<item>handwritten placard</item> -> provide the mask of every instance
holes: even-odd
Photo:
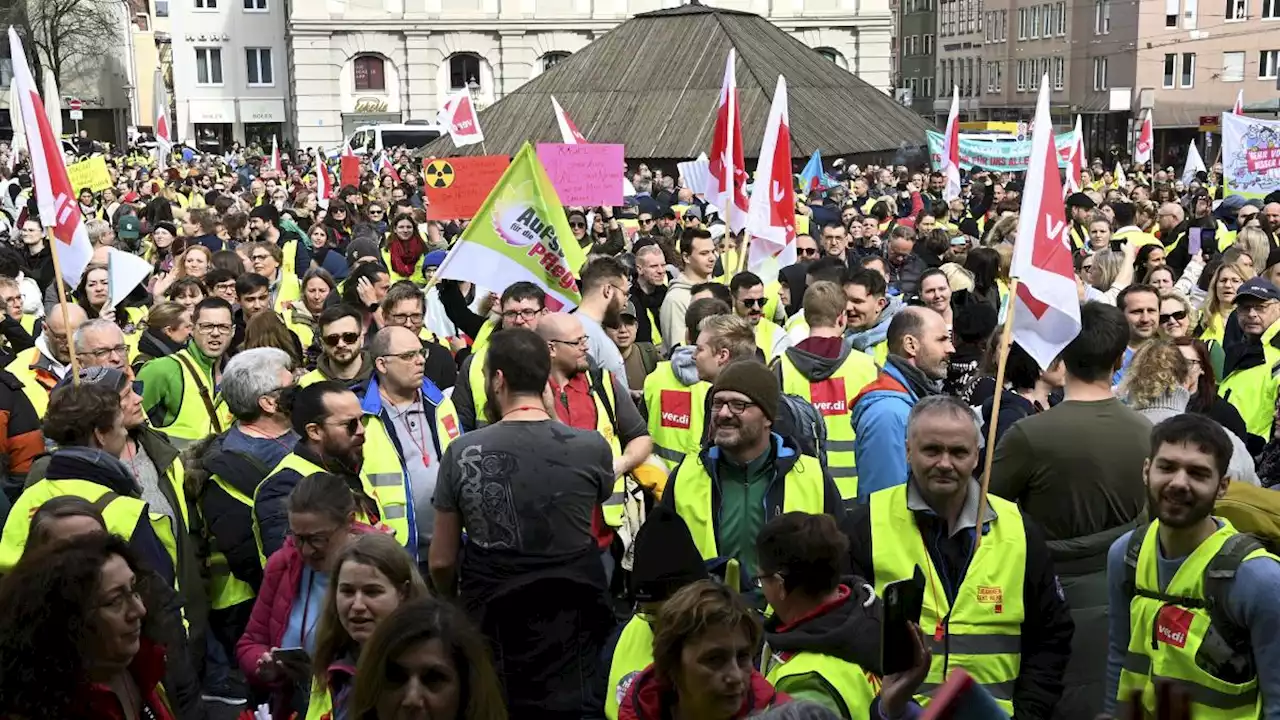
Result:
[[[538,158],[545,168],[559,196],[561,203],[566,206],[618,206],[622,204],[622,196],[624,161],[624,146],[620,144],[538,144],[537,149]]]

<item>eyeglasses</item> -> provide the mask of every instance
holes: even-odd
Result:
[[[420,325],[423,319],[423,313],[401,313],[391,314],[387,316],[391,323],[398,325],[407,325],[417,321]]]
[[[1162,324],[1174,321],[1180,322],[1186,319],[1188,313],[1184,310],[1180,310],[1172,313],[1159,315],[1159,322]]]
[[[337,333],[323,336],[323,340],[326,345],[330,347],[335,347],[341,342],[347,345],[352,345],[356,343],[360,336],[358,332],[348,332],[346,333]]]
[[[331,530],[306,534],[296,533],[291,529],[287,530],[286,534],[294,539],[295,545],[300,546],[306,545],[318,551],[322,551],[327,548],[333,534],[340,529],[336,527]]]
[[[115,614],[123,614],[131,603],[143,604],[141,593],[139,586],[136,583],[133,587],[127,588],[115,593],[110,597],[98,603],[97,607]]]
[[[1242,316],[1247,316],[1254,315],[1261,316],[1275,305],[1277,301],[1266,301],[1259,304],[1246,304],[1248,305],[1237,304],[1236,308],[1238,313]]]
[[[530,321],[539,316],[544,311],[541,309],[526,309],[515,311],[502,311],[501,318],[505,321],[514,321],[517,317],[526,321]]]
[[[818,252],[817,248],[798,248],[797,251],[798,255],[805,257],[817,257],[819,253]]]
[[[196,323],[195,328],[202,333],[212,334],[216,333],[221,334],[230,334],[233,330],[233,326],[230,324]]]
[[[97,360],[103,360],[114,354],[123,357],[128,353],[128,346],[122,345],[113,346],[94,350],[80,352],[79,355],[84,356],[91,356]]]
[[[737,416],[741,415],[746,410],[751,407],[756,407],[757,403],[751,401],[737,400],[723,400],[718,398],[712,400],[711,407],[711,411],[713,415],[718,414],[721,409],[727,407],[732,415]]]
[[[379,357],[386,358],[394,357],[407,362],[411,362],[417,359],[425,358],[425,350],[421,349],[412,350],[400,353],[387,354]]]
[[[271,259],[271,255],[264,253],[256,253],[250,256],[251,261],[257,262],[261,261],[265,261]]]
[[[753,298],[749,299],[745,298],[740,300],[743,305],[749,308],[754,307],[763,308],[766,301],[764,298]]]
[[[639,224],[652,224],[655,220],[652,218],[645,218],[641,217],[643,218],[639,218]]]
[[[332,422],[327,421],[321,424],[326,426],[339,427],[344,427],[348,435],[355,435],[361,424],[361,417],[357,416],[344,421]]]
[[[562,344],[568,346],[575,346],[581,348],[585,348],[588,346],[589,336],[584,335],[574,340],[570,340],[552,339],[548,341],[551,343]]]
[[[572,228],[584,228],[586,227],[585,223],[575,221],[571,221],[568,225]]]

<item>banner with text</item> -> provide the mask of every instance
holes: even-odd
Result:
[[[104,156],[96,156],[79,162],[68,165],[66,167],[71,186],[76,193],[85,188],[89,188],[96,193],[114,186]]]
[[[960,165],[966,171],[972,171],[975,167],[982,170],[1003,171],[1024,171],[1028,169],[1031,153],[1031,140],[990,141],[973,139],[961,135],[959,143]],[[927,136],[932,167],[940,170],[944,137],[942,133],[928,130]],[[1054,137],[1058,153],[1059,167],[1065,168],[1075,139],[1074,130]]]
[[[1224,177],[1224,195],[1239,195],[1249,198],[1263,198],[1271,192],[1280,189],[1280,121],[1262,120],[1227,112],[1222,115],[1223,154],[1221,159]]]
[[[620,144],[538,144],[536,149],[538,157],[555,187],[561,201],[567,206],[621,206],[623,201],[624,146]]]
[[[468,219],[474,216],[508,167],[510,160],[507,156],[476,156],[472,157],[437,158],[424,161],[423,178],[427,203],[427,219],[432,220]]]

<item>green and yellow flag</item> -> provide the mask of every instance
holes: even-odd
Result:
[[[576,307],[580,299],[575,275],[585,262],[585,256],[571,232],[560,200],[532,145],[526,141],[436,272],[437,278],[469,281],[498,293],[516,281],[530,281],[544,288],[550,297],[549,308],[567,310]]]

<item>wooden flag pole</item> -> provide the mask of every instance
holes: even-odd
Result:
[[[750,236],[744,228],[741,242],[739,245],[740,258],[739,259],[739,273],[747,271],[748,256],[750,244]],[[726,232],[730,231],[726,225]]]
[[[78,358],[74,346],[74,333],[72,329],[65,286],[57,247],[58,241],[53,233],[52,228],[48,228],[46,232],[55,271],[55,280],[58,292],[59,305],[67,333],[68,352],[70,359],[74,387],[80,385]]]
[[[980,496],[975,527],[975,540],[974,547],[975,553],[981,544],[983,520],[989,504],[988,491],[992,469],[1001,400],[1004,390],[1004,381],[1008,356],[1012,340],[1012,332],[1016,306],[1016,297],[1019,281],[1015,276],[1010,283],[1006,316],[999,345],[995,388],[985,451],[985,461],[980,487]]]

